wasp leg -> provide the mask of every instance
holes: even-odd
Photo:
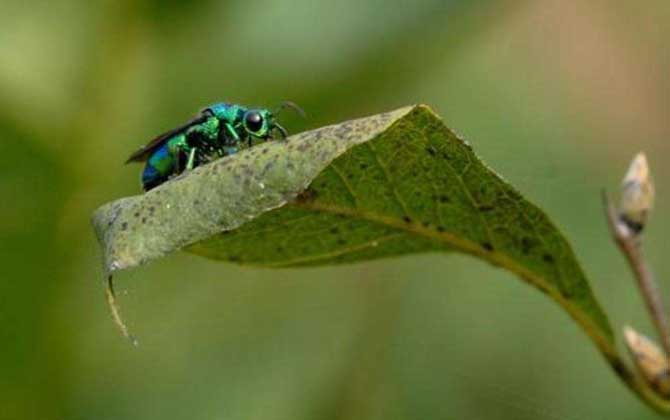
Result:
[[[186,166],[186,170],[191,170],[194,168],[195,164],[196,148],[192,148],[189,153],[188,158],[188,160]]]
[[[175,175],[179,174],[183,171],[184,167],[184,161],[191,151],[191,147],[188,146],[185,135],[181,134],[176,141],[170,142],[168,146],[170,155],[174,161],[174,169],[171,175]]]
[[[225,125],[226,129],[236,142],[238,142],[240,141],[240,137],[239,136],[235,130],[229,123],[225,123]]]

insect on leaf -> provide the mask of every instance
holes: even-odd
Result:
[[[297,134],[284,141],[267,142],[196,169],[145,194],[119,200],[99,208],[92,219],[103,250],[105,272],[109,274],[182,250],[214,259],[252,266],[273,267],[294,267],[363,262],[367,260],[425,252],[464,253],[508,270],[557,301],[579,324],[627,384],[636,390],[635,379],[626,369],[615,348],[612,331],[567,241],[545,214],[479,160],[467,142],[457,137],[429,107],[418,105]]]

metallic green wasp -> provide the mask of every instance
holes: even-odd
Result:
[[[174,176],[220,157],[233,154],[245,147],[251,147],[255,139],[264,140],[274,139],[276,133],[284,139],[287,135],[287,130],[274,120],[279,111],[285,108],[292,108],[304,116],[304,112],[299,107],[291,102],[284,102],[276,112],[260,108],[247,108],[236,104],[218,103],[203,109],[197,116],[184,124],[160,135],[130,156],[126,162],[146,162],[141,181],[145,191],[152,189]]]

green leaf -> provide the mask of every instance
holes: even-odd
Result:
[[[625,382],[646,399],[651,399],[636,376],[629,372],[617,354],[608,320],[597,302],[568,242],[541,210],[527,200],[477,158],[468,143],[457,137],[427,106],[414,106],[362,119],[354,120],[292,136],[286,141],[268,142],[199,168],[142,195],[118,200],[99,209],[92,220],[104,251],[106,273],[139,265],[182,248],[205,257],[249,265],[268,267],[294,267],[356,262],[420,252],[462,252],[509,270],[559,303],[581,326]]]

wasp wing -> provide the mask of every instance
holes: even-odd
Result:
[[[160,135],[153,139],[147,144],[135,152],[127,159],[125,163],[136,162],[142,162],[147,160],[153,151],[160,147],[166,141],[172,137],[183,132],[184,131],[193,126],[201,123],[207,120],[211,116],[207,113],[203,112],[198,116],[190,120],[184,124],[168,131]]]

